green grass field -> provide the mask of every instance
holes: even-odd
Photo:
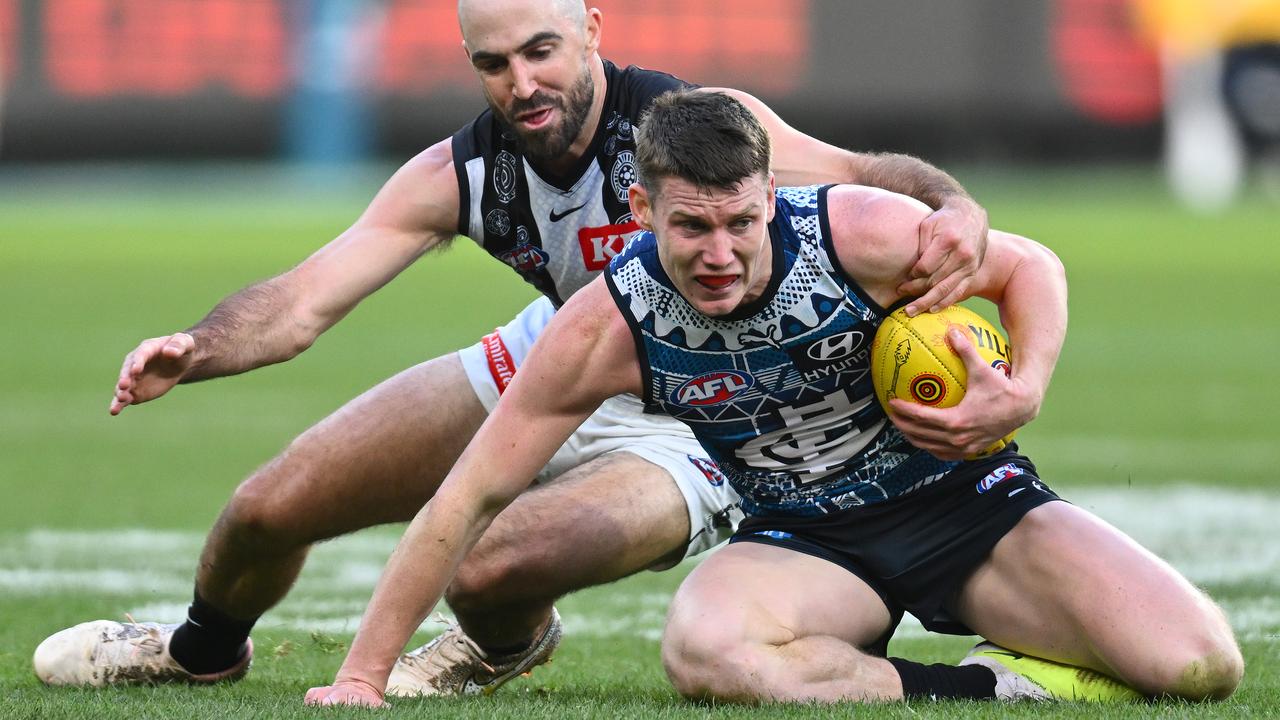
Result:
[[[426,258],[366,303],[298,360],[241,377],[181,388],[163,400],[111,419],[105,411],[121,358],[139,339],[187,327],[227,292],[285,269],[342,229],[357,215],[387,169],[358,174],[339,189],[315,189],[284,170],[176,167],[151,175],[109,168],[37,174],[11,169],[0,174],[0,391],[0,718],[381,717],[370,711],[321,711],[300,707],[304,689],[330,680],[398,530],[374,530],[321,546],[289,600],[259,624],[254,672],[237,686],[83,691],[43,688],[30,672],[30,653],[42,638],[63,627],[94,618],[178,620],[183,614],[203,534],[238,481],[308,426],[360,391],[412,363],[461,347],[505,320],[533,295],[507,270],[464,243]],[[1068,266],[1072,287],[1071,331],[1043,414],[1019,438],[1054,488],[1106,517],[1170,560],[1224,604],[1239,635],[1250,668],[1235,698],[1213,707],[1163,703],[1138,707],[1005,707],[976,704],[913,704],[873,708],[723,708],[683,703],[669,688],[658,660],[658,642],[667,601],[689,566],[583,592],[560,603],[568,634],[554,663],[490,698],[397,703],[390,715],[457,717],[808,717],[818,714],[911,718],[1084,717],[1280,717],[1280,493],[1273,475],[1280,462],[1280,391],[1270,377],[1280,353],[1276,274],[1280,266],[1280,207],[1252,197],[1228,214],[1207,218],[1187,214],[1165,198],[1154,173],[1102,170],[961,173],[999,227],[1035,237],[1056,250]],[[929,635],[907,622],[892,647],[897,654],[933,661],[958,660],[972,640]]]

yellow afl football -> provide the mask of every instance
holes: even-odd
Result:
[[[1008,376],[1011,372],[1012,353],[1007,341],[996,327],[976,313],[962,306],[952,306],[935,313],[922,313],[913,318],[907,316],[904,309],[897,310],[882,322],[873,340],[871,368],[874,388],[880,404],[888,412],[890,399],[898,398],[934,407],[945,408],[957,405],[964,396],[967,372],[962,360],[946,343],[946,331],[952,325],[960,325],[985,361]],[[1003,449],[1015,433],[1011,433],[974,457],[985,457]]]

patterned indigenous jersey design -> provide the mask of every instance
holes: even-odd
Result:
[[[576,168],[566,178],[540,176],[523,156],[519,138],[488,110],[452,136],[452,147],[460,194],[459,233],[471,237],[489,253],[512,268],[559,307],[564,300],[595,278],[638,229],[630,213],[627,192],[636,175],[633,127],[656,96],[689,85],[668,74],[631,67],[622,70],[605,60],[606,93],[601,118],[590,146]]]
[[[703,316],[678,293],[658,261],[656,240],[651,233],[642,233],[612,262],[606,277],[614,298],[635,335],[649,410],[666,413],[688,424],[743,499],[743,510],[751,515],[814,515],[899,497],[935,481],[956,466],[912,446],[890,422],[875,399],[870,374],[870,346],[876,330],[888,311],[876,305],[836,264],[826,212],[827,187],[778,188],[775,219],[769,226],[774,262],[769,286],[759,299],[721,319]]]

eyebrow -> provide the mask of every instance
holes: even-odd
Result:
[[[532,47],[554,40],[562,40],[563,36],[553,31],[542,31],[532,36],[515,49],[516,53],[522,52]],[[478,50],[471,54],[471,61],[473,65],[486,62],[499,61],[505,59],[504,55],[490,51]]]
[[[701,220],[705,221],[705,215],[693,215],[678,209],[674,209],[669,213],[669,218],[676,220]],[[753,203],[746,208],[732,213],[732,218],[737,219],[758,214],[759,208],[758,204]]]

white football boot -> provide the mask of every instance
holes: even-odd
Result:
[[[551,618],[545,630],[524,652],[508,656],[490,656],[465,634],[457,623],[442,621],[448,626],[443,633],[425,645],[399,658],[389,677],[385,695],[401,697],[436,696],[454,696],[492,693],[514,676],[531,673],[533,668],[547,662],[560,641],[563,630],[559,614],[553,607]]]
[[[998,699],[1008,701],[1045,701],[1052,700],[1111,703],[1140,701],[1146,698],[1135,690],[1110,677],[1085,668],[1063,664],[1014,652],[986,641],[975,646],[959,665],[979,665],[990,669],[996,677],[995,693]]]
[[[169,654],[169,643],[178,624],[119,622],[100,620],[80,624],[56,633],[45,640],[35,650],[33,661],[35,672],[41,681],[49,685],[102,687],[110,685],[128,685],[182,682],[201,684],[238,680],[248,671],[252,657],[252,642],[248,641],[244,657],[234,666],[218,673],[193,674],[181,667]]]

